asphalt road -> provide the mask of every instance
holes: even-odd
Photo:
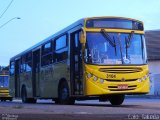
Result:
[[[45,120],[43,119],[52,120],[64,120],[62,119],[69,120],[76,120],[74,119],[81,120],[96,120],[100,119],[105,120],[109,119],[110,120],[117,120],[115,119],[121,120],[125,119],[126,120],[137,120],[141,119],[148,120],[152,119],[153,120],[160,120],[160,99],[137,98],[126,98],[122,106],[113,106],[108,102],[100,102],[96,100],[78,101],[76,101],[75,105],[59,105],[53,104],[55,103],[50,100],[40,100],[35,104],[24,104],[19,100],[15,100],[11,102],[8,101],[4,102],[0,102],[0,120],[30,120]]]

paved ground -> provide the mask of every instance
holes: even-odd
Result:
[[[155,120],[160,120],[160,99],[136,98],[138,99],[132,98],[127,98],[121,106],[113,106],[108,102],[100,102],[96,100],[78,101],[77,100],[75,105],[57,105],[53,102],[49,100],[40,100],[35,104],[23,104],[22,105],[21,100],[15,100],[12,102],[0,102],[0,119],[5,120],[7,120],[7,118],[9,118],[8,120],[21,120],[21,119],[25,120],[32,119],[36,119],[41,120],[45,119],[50,120],[63,120],[61,119],[70,120],[76,120],[74,119],[81,120],[96,120],[100,119],[105,120],[109,119],[112,120],[112,119],[116,120],[116,119],[120,120],[124,119],[127,120],[132,119],[130,120],[137,119],[143,119],[147,120],[151,119]]]

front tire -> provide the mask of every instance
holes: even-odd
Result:
[[[111,95],[109,98],[109,100],[112,105],[121,105],[123,102],[125,98],[125,95],[123,94],[120,94],[116,95]]]
[[[70,104],[70,105],[75,103],[75,100],[74,99],[69,97],[69,89],[68,85],[66,81],[62,81],[59,86],[58,93],[58,103],[63,104]]]

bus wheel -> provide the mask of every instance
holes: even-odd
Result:
[[[112,105],[121,105],[123,103],[125,96],[124,94],[120,94],[118,95],[113,95],[109,96],[109,100]]]
[[[27,98],[27,94],[25,86],[24,88],[23,86],[21,94],[21,98],[23,103],[28,103],[29,101]]]
[[[37,100],[33,98],[29,98],[28,101],[28,103],[36,103],[37,101]]]
[[[60,83],[59,89],[58,92],[59,90],[58,97],[58,102],[61,104],[74,104],[75,100],[69,97],[69,88],[67,82],[64,81]]]
[[[55,103],[55,104],[59,104],[59,99],[54,99]]]

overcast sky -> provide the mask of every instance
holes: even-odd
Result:
[[[15,55],[30,47],[35,44],[65,27],[74,22],[84,17],[101,16],[119,16],[128,17],[140,20],[144,22],[145,30],[160,29],[160,0],[14,0],[11,5],[7,11],[0,20],[0,26],[9,20],[15,17],[21,17],[20,21],[15,19],[10,22],[0,29],[0,43],[1,47],[0,52],[0,65],[9,65],[9,59]],[[11,1],[12,0],[0,0],[0,16]]]

